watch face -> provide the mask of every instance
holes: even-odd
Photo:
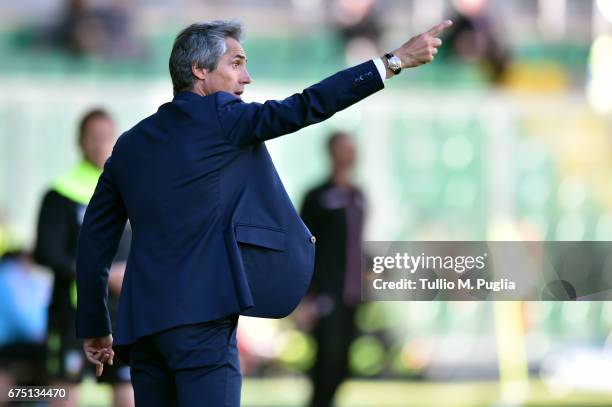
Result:
[[[392,56],[392,57],[388,59],[388,63],[391,70],[397,70],[402,68],[401,58],[400,60],[400,58],[396,56]]]

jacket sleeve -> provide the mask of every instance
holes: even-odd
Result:
[[[334,114],[354,104],[384,87],[383,82],[373,61],[368,61],[354,67],[341,71],[306,89],[301,93],[297,93],[283,100],[273,100],[262,103],[246,103],[231,94],[223,92],[216,93],[217,113],[221,128],[232,144],[240,146],[260,142],[294,132],[306,126],[326,120]]]
[[[77,337],[82,338],[100,337],[111,333],[111,324],[107,305],[108,295],[108,280],[111,263],[116,253],[119,242],[127,220],[127,213],[116,185],[113,180],[111,169],[111,158],[106,163],[102,174],[99,179],[94,193],[87,208],[81,229],[78,243],[76,267],[77,281],[77,309],[76,332]]]
[[[53,271],[55,278],[70,280],[75,277],[74,253],[70,249],[66,242],[71,234],[69,228],[71,220],[66,218],[72,211],[72,215],[76,218],[76,214],[72,208],[66,207],[68,201],[61,200],[58,195],[53,193],[53,191],[49,191],[43,199],[40,211],[37,227],[36,242],[34,252],[34,258],[40,264],[48,267]]]

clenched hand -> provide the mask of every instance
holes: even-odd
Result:
[[[96,376],[101,376],[102,375],[104,363],[107,363],[112,366],[113,364],[114,353],[112,347],[113,339],[111,334],[101,337],[84,339],[83,348],[88,361],[96,365]]]

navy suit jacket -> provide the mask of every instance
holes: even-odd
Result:
[[[314,240],[292,205],[263,142],[326,119],[384,87],[374,63],[369,61],[340,72],[284,100],[262,103],[246,103],[229,93],[220,92],[205,96],[183,91],[119,138],[99,180],[86,212],[80,233],[77,256],[77,336],[82,338],[103,336],[111,333],[107,302],[108,271],[127,219],[131,222],[133,235],[119,305],[114,345],[129,345],[141,337],[180,325],[197,323],[236,314],[275,318],[285,317],[295,308],[307,289],[314,269]]]

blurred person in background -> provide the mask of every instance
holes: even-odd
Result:
[[[73,54],[81,56],[85,55],[103,57],[142,57],[144,53],[144,47],[133,36],[131,28],[130,13],[132,0],[108,0],[104,1],[84,0],[68,0],[65,13],[56,30],[56,39],[61,46]]]
[[[34,265],[28,253],[13,246],[0,256],[0,391],[4,391],[12,386],[43,386],[46,381],[45,369],[46,345],[45,341],[47,314],[47,308],[49,299],[50,283],[47,272],[35,272]],[[8,394],[0,394],[0,405]],[[19,402],[15,402],[7,405],[19,405]]]
[[[105,110],[95,109],[86,113],[80,121],[78,132],[78,142],[82,159],[76,166],[56,179],[44,196],[39,216],[36,243],[34,254],[36,261],[52,270],[54,278],[53,289],[48,311],[48,349],[47,366],[52,384],[70,386],[71,402],[76,401],[76,385],[82,380],[86,365],[82,350],[82,343],[75,337],[76,299],[76,271],[75,266],[78,235],[86,207],[93,192],[105,161],[110,156],[115,140],[116,131],[114,122]],[[133,397],[128,366],[117,363],[105,372],[99,381],[113,385],[114,406],[133,406]],[[130,243],[130,230],[126,228],[110,273],[109,284],[110,297],[109,306],[112,313],[116,309]]]
[[[30,254],[23,250],[15,240],[8,226],[8,220],[2,207],[0,207],[0,393],[14,386],[43,386],[46,382],[46,373],[41,367],[45,366],[46,350],[45,336],[50,287],[48,273],[36,273]],[[5,400],[7,394],[0,394],[0,405],[18,406],[20,402],[9,402]]]
[[[315,270],[309,292],[300,309],[299,315],[303,316],[307,325],[313,324],[312,329],[317,345],[317,355],[311,373],[313,391],[310,403],[311,407],[332,407],[336,390],[349,374],[349,348],[356,335],[355,312],[361,298],[362,230],[363,232],[365,199],[363,193],[352,181],[352,173],[356,160],[356,147],[350,135],[345,132],[339,131],[332,134],[328,141],[328,151],[331,163],[331,173],[327,180],[307,193],[302,206],[301,216],[306,225],[317,238],[317,248],[315,260]]]
[[[450,51],[450,56],[457,58],[463,62],[480,64],[485,71],[488,78],[494,83],[501,82],[510,62],[510,55],[507,45],[503,43],[495,23],[492,18],[487,12],[488,0],[453,0],[456,12],[452,19],[454,22],[453,27],[449,29],[444,39],[444,47]]]
[[[332,28],[335,30],[341,41],[346,53],[346,57],[349,62],[365,59],[370,55],[378,53],[379,51],[380,40],[383,32],[376,0],[335,0],[331,2],[330,16]]]
[[[377,45],[379,43],[382,33],[382,29],[376,0],[334,0],[332,3],[331,16],[334,27],[345,44],[356,39],[366,39]]]

